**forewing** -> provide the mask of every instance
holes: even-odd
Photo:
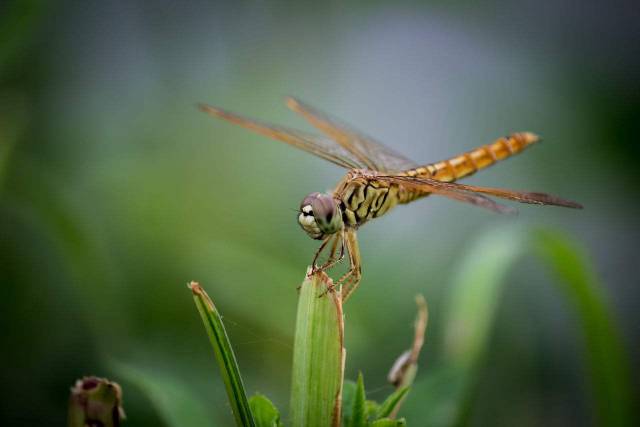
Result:
[[[284,127],[267,124],[226,111],[218,108],[203,104],[199,104],[200,111],[205,112],[214,117],[220,118],[260,134],[283,142],[308,152],[342,167],[349,169],[356,168],[362,168],[364,165],[348,151],[330,139]]]
[[[365,135],[346,124],[290,96],[286,101],[289,108],[301,115],[315,127],[334,140],[354,156],[369,169],[385,172],[398,172],[416,167],[417,164],[370,137]]]

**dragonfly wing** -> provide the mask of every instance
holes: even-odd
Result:
[[[360,168],[364,166],[354,155],[330,139],[284,127],[267,124],[226,111],[218,108],[203,104],[199,104],[199,109],[214,117],[220,118],[260,134],[286,143],[315,155],[347,169]]]
[[[420,178],[416,178],[405,176],[378,176],[375,178],[384,181],[396,183],[405,187],[442,196],[458,201],[464,202],[502,214],[514,214],[518,211],[508,206],[500,204],[489,198],[483,195],[451,188],[432,183],[431,181],[438,183],[443,182],[433,180],[424,180]]]
[[[413,177],[402,175],[396,176],[386,176],[381,178],[396,182],[402,185],[409,186],[440,194],[444,191],[469,194],[480,196],[485,194],[504,199],[516,201],[522,203],[544,205],[552,205],[579,209],[583,206],[575,202],[563,199],[549,194],[536,192],[524,192],[468,185],[450,182],[446,182],[424,177]]]
[[[315,127],[334,140],[354,156],[369,169],[385,172],[398,172],[416,167],[417,164],[387,147],[370,137],[365,135],[346,124],[290,96],[286,101],[289,108],[301,115]]]
[[[522,203],[544,205],[549,205],[565,207],[577,209],[583,209],[582,205],[576,202],[545,193],[537,192],[527,192],[501,189],[461,184],[457,183],[448,183],[462,190],[477,193],[487,194],[496,197],[504,199],[516,201]]]

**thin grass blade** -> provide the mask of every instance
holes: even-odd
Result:
[[[194,281],[188,285],[192,292],[196,306],[200,314],[215,354],[227,392],[230,403],[237,425],[244,427],[249,426],[253,427],[255,424],[245,392],[238,365],[229,340],[221,318],[212,301],[200,285]]]
[[[382,402],[377,410],[375,418],[378,419],[389,417],[394,418],[397,411],[396,409],[399,405],[404,397],[406,396],[410,389],[410,387],[402,387],[395,391]],[[390,415],[393,413],[395,415]]]
[[[556,283],[575,310],[586,342],[585,355],[588,361],[588,375],[592,381],[597,412],[601,424],[614,426],[633,425],[628,363],[619,335],[602,293],[603,287],[593,273],[580,249],[558,232],[505,228],[486,233],[473,244],[459,269],[451,287],[451,298],[447,317],[444,322],[446,336],[442,363],[431,371],[429,376],[414,387],[415,393],[421,397],[421,402],[407,402],[405,409],[416,414],[423,410],[425,401],[430,402],[424,421],[427,425],[444,426],[464,423],[471,397],[470,392],[475,381],[485,349],[489,346],[490,333],[507,274],[516,261],[525,254],[532,253],[539,256],[561,279]]]
[[[622,339],[607,306],[607,299],[603,293],[603,288],[591,266],[592,264],[582,249],[565,235],[545,230],[540,230],[534,234],[533,242],[539,255],[557,276],[559,287],[573,305],[582,327],[585,340],[585,354],[598,414],[601,425],[614,426],[638,425],[632,421],[632,396],[630,380],[629,361],[622,343]]]
[[[356,384],[356,388],[351,410],[351,417],[347,420],[346,425],[348,427],[365,427],[367,422],[366,415],[366,394],[363,377],[361,372],[359,372]]]

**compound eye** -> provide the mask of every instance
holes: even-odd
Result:
[[[334,200],[331,196],[325,195],[321,195],[312,202],[313,212],[316,219],[318,221],[321,228],[328,228],[331,224],[336,213],[337,206]]]

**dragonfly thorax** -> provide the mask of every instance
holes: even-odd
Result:
[[[300,205],[298,218],[298,222],[305,232],[313,239],[322,239],[328,235],[336,233],[344,228],[344,224],[342,218],[342,213],[338,203],[331,194],[327,194],[315,192],[305,197]]]

